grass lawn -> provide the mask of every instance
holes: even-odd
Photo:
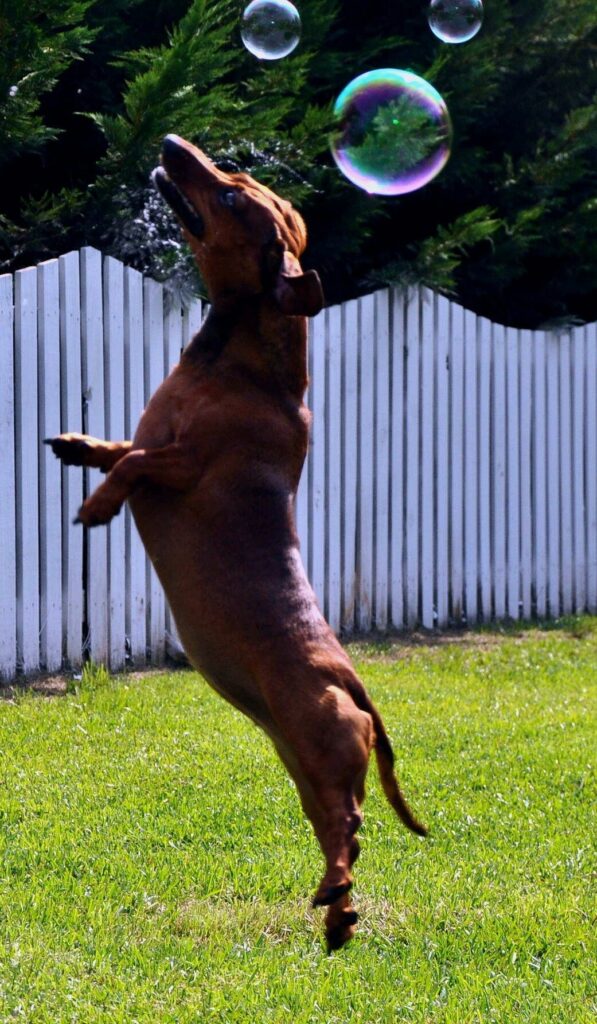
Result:
[[[102,670],[87,671],[75,691],[52,699],[28,691],[0,702],[0,1021],[34,1024],[226,1024],[230,1023],[375,1024],[379,1022],[584,1024],[595,1018],[595,941],[591,873],[595,879],[591,760],[595,755],[595,698],[597,679],[597,618],[580,618],[526,633],[476,633],[433,644],[352,644],[351,653],[394,741],[401,782],[412,807],[432,829],[426,841],[405,831],[383,798],[372,759],[355,893],[361,928],[350,946],[328,958],[322,938],[322,911],[312,911],[308,903],[322,874],[323,861],[291,785],[264,737],[190,672],[122,676],[112,681]]]

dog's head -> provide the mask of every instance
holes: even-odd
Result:
[[[163,142],[162,165],[153,172],[154,182],[181,222],[184,233],[196,257],[213,306],[223,310],[234,306],[240,299],[265,294],[270,295],[280,310],[287,315],[316,315],[323,306],[323,296],[318,276],[314,270],[302,274],[299,258],[306,245],[306,232],[303,220],[289,203],[246,174],[221,172],[199,149],[176,135],[167,135]]]

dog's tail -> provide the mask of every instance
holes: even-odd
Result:
[[[400,789],[394,770],[394,753],[380,714],[370,699],[364,687],[358,678],[353,676],[346,680],[346,687],[355,704],[359,709],[368,713],[372,717],[375,733],[375,749],[380,779],[387,799],[405,826],[418,835],[423,836],[427,835],[428,829],[416,819],[409,807]]]

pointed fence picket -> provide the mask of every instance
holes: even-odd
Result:
[[[0,506],[0,535],[3,539],[0,578],[0,673],[6,678],[12,677],[17,671],[17,631],[16,627],[17,603],[16,501],[15,412],[15,391],[13,278],[9,275],[2,275],[0,279]]]
[[[585,529],[586,545],[586,607],[594,610],[597,606],[597,429],[597,401],[596,397],[597,365],[597,324],[593,324],[585,328],[586,387],[585,396],[585,419],[583,481],[586,498],[585,512],[583,525]],[[581,576],[585,569],[581,566]]]
[[[88,651],[87,637],[84,637],[85,611],[85,589],[83,581],[83,531],[73,522],[83,501],[83,474],[63,467],[61,471],[62,489],[61,508],[56,508],[55,514],[60,516],[62,525],[63,647],[65,664],[75,666],[80,663],[84,651]],[[84,395],[82,371],[82,332],[80,255],[83,260],[83,251],[66,254],[59,259],[60,296],[61,431],[82,432]],[[100,595],[100,601],[104,602],[107,598]]]
[[[48,446],[39,449],[39,550],[40,572],[40,660],[50,672],[59,669],[62,663],[62,522],[56,511],[61,505],[61,468]],[[59,264],[57,259],[41,263],[37,269],[38,299],[38,331],[39,437],[55,437],[61,431],[60,408],[60,331]]]
[[[144,393],[143,299],[143,276],[133,268],[124,268],[124,341],[125,363],[124,382],[125,404],[125,438],[132,437],[145,404]],[[125,511],[125,538],[127,555],[125,570],[126,603],[125,608],[125,628],[128,644],[127,652],[134,664],[142,664],[147,655],[146,598],[146,554],[133,523],[129,507]]]
[[[440,627],[455,623],[551,616],[597,608],[597,324],[557,333],[513,329],[491,323],[424,289],[401,292],[389,289],[324,310],[311,324],[307,401],[313,413],[311,445],[295,506],[303,559],[322,609],[337,632]],[[186,309],[168,300],[163,286],[93,249],[87,248],[0,278],[0,532],[0,677],[78,666],[86,656],[118,668],[127,663],[159,662],[178,645],[175,625],[127,509],[105,529],[83,530],[72,522],[85,496],[103,480],[99,471],[62,467],[41,441],[67,429],[117,440],[131,437],[146,402],[178,360],[180,350],[201,324],[201,302]]]
[[[24,672],[34,671],[40,663],[40,586],[39,563],[39,471],[37,309],[37,268],[28,268],[15,273],[15,320],[14,325],[15,389],[16,507],[16,527],[14,540],[17,559],[17,648],[20,652],[20,662]]]
[[[104,320],[102,258],[97,250],[87,248],[81,251],[81,354],[83,413],[83,432],[97,438],[114,437],[107,434],[106,415],[106,376],[104,338]],[[85,562],[86,631],[89,654],[94,661],[107,660],[109,652],[109,627],[108,616],[111,599],[108,566],[108,543],[113,524],[107,529],[94,529],[87,532],[85,538],[87,556]],[[90,494],[103,482],[99,469],[87,469],[83,475],[85,496]],[[106,316],[106,341],[110,340],[108,316]]]

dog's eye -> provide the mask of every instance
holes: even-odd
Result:
[[[236,191],[232,190],[226,190],[220,193],[220,202],[225,206],[230,207],[234,207],[237,197]]]

